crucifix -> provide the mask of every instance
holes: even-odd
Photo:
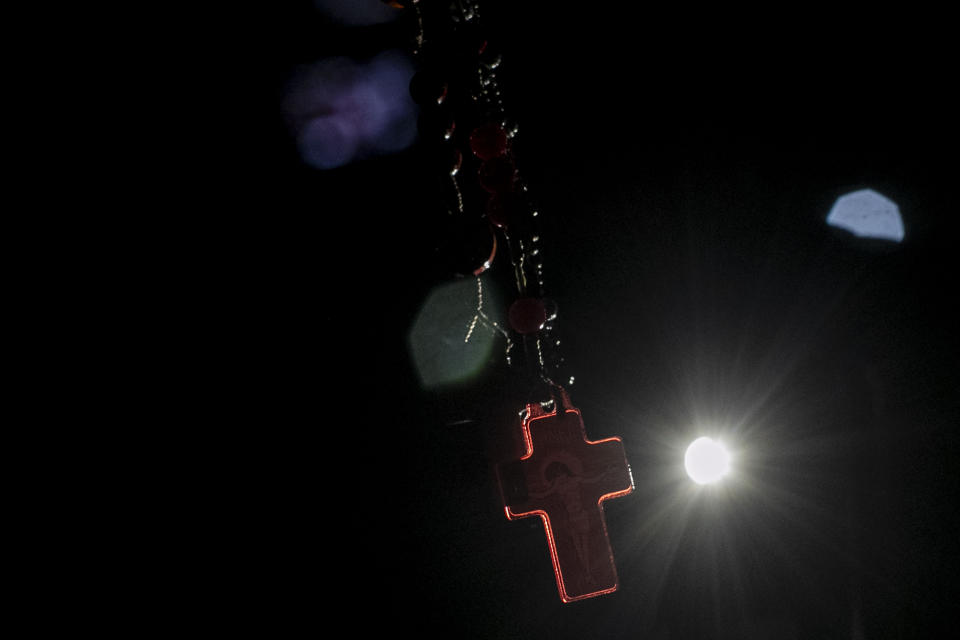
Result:
[[[416,48],[420,66],[409,87],[421,110],[420,123],[423,153],[443,169],[439,173],[447,201],[445,221],[454,232],[445,234],[443,255],[454,254],[457,276],[478,278],[506,255],[511,269],[498,271],[510,275],[517,295],[504,322],[497,323],[482,313],[482,297],[467,336],[468,341],[478,318],[507,338],[506,360],[528,387],[521,423],[523,453],[498,466],[498,478],[506,516],[512,519],[538,516],[542,519],[561,601],[571,602],[616,591],[618,580],[603,513],[603,501],[632,493],[633,481],[621,441],[616,437],[592,441],[587,438],[579,410],[573,407],[564,388],[555,382],[562,359],[558,352],[555,305],[545,297],[539,212],[517,168],[514,144],[519,129],[506,112],[499,87],[501,55],[480,31],[478,0],[435,2],[403,0],[413,11],[417,27]]]
[[[498,468],[500,487],[507,517],[511,520],[539,515],[542,520],[561,599],[570,602],[609,593],[617,589],[618,579],[604,518],[603,505],[605,500],[627,495],[633,491],[633,480],[620,438],[614,437],[593,441],[587,439],[580,412],[570,404],[564,392],[561,407],[555,401],[549,413],[536,404],[529,406],[522,420],[523,437],[526,451],[520,459],[502,464]]]

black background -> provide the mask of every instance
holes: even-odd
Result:
[[[518,405],[499,357],[471,385],[439,391],[421,391],[407,352],[406,334],[428,291],[444,281],[432,261],[436,208],[418,149],[325,172],[304,167],[281,117],[280,102],[293,69],[329,54],[364,58],[409,42],[409,22],[349,29],[324,20],[309,2],[271,10],[250,43],[258,54],[250,70],[257,115],[242,131],[244,176],[234,187],[257,214],[239,217],[252,314],[269,337],[252,352],[254,387],[269,391],[270,425],[257,473],[265,479],[260,526],[268,532],[261,605],[278,627],[333,624],[319,609],[331,596],[357,608],[350,624],[432,637],[542,638],[854,638],[931,638],[952,625],[957,565],[955,336],[955,101],[950,95],[946,44],[934,16],[915,20],[901,14],[704,14],[608,4],[488,3],[483,21],[504,53],[501,75],[507,107],[521,126],[517,158],[543,211],[546,288],[559,305],[564,355],[577,382],[569,389],[592,438],[622,435],[636,482],[634,495],[606,503],[606,516],[622,585],[617,593],[569,605],[559,602],[540,521],[507,522],[498,501],[490,452]],[[838,195],[870,187],[899,203],[907,233],[903,244],[861,239],[824,224]],[[681,468],[682,450],[704,424],[718,428],[740,453],[740,480],[725,491],[693,491]]]

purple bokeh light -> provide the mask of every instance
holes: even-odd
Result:
[[[412,63],[406,55],[396,51],[386,51],[365,63],[342,57],[328,58],[303,68],[296,74],[289,86],[283,109],[304,163],[319,169],[332,169],[369,157],[397,152],[409,146],[415,141],[417,108],[409,94],[408,86],[414,71]]]
[[[400,12],[395,8],[383,3],[379,0],[314,0],[314,5],[321,13],[342,24],[356,26],[361,26],[386,23],[397,19]]]

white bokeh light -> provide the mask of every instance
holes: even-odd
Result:
[[[709,484],[717,482],[729,472],[730,464],[730,456],[722,444],[708,437],[700,437],[690,444],[686,451],[684,462],[686,470],[691,479],[698,484]]]
[[[864,189],[844,195],[837,199],[826,219],[829,225],[845,229],[857,236],[900,242],[904,239],[904,227],[899,208],[895,202],[871,189]]]

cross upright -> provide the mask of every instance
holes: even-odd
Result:
[[[526,451],[521,458],[498,466],[498,475],[507,519],[539,516],[543,522],[561,601],[570,602],[615,591],[619,585],[603,512],[603,501],[632,493],[633,480],[620,437],[614,437],[593,441],[587,439],[580,411],[566,404],[548,413],[537,411],[531,406],[521,424]]]

